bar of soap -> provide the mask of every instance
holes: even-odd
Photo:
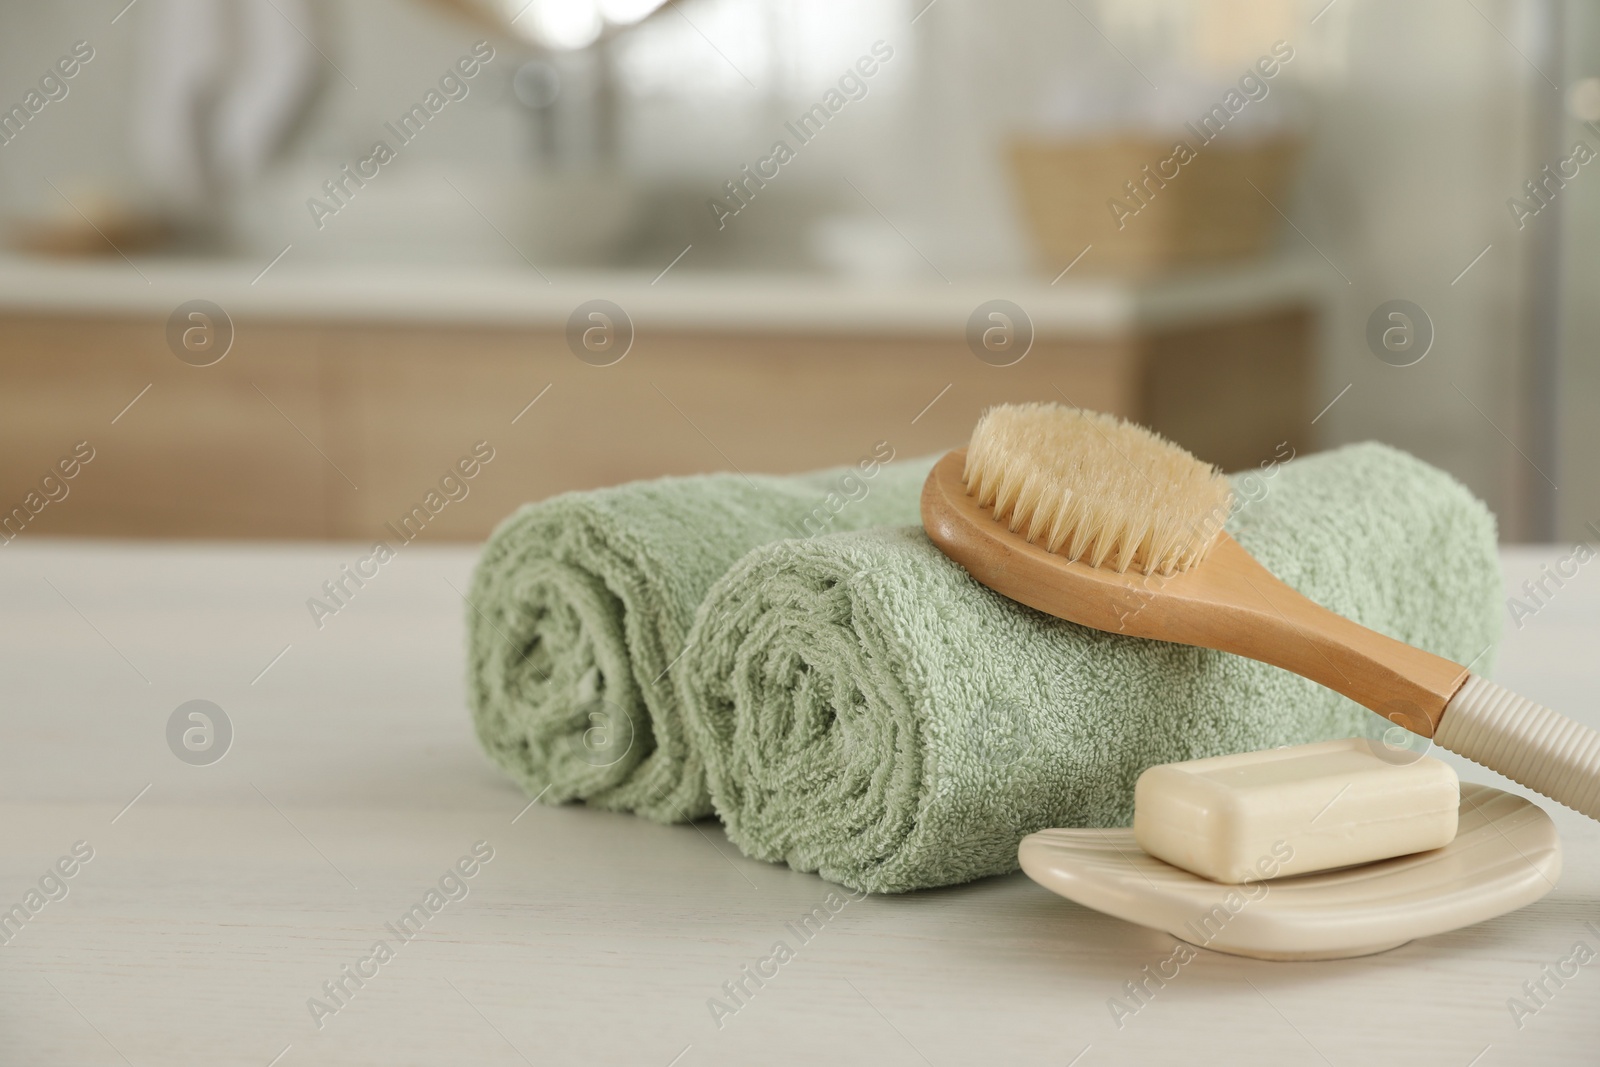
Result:
[[[1457,831],[1460,786],[1454,770],[1427,756],[1402,765],[1381,757],[1367,740],[1353,738],[1155,766],[1145,770],[1136,783],[1134,836],[1146,853],[1213,881],[1234,884],[1348,866],[1441,847],[1451,842]]]

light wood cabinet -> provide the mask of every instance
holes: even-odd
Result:
[[[413,305],[386,316],[364,306],[278,306],[232,292],[234,345],[211,367],[188,366],[168,351],[159,297],[147,309],[25,305],[13,288],[9,307],[0,307],[0,507],[10,510],[78,441],[91,441],[96,456],[22,533],[126,537],[372,539],[411,510],[480,440],[490,442],[495,456],[427,525],[427,540],[478,539],[521,502],[630,479],[722,469],[781,473],[855,461],[885,440],[905,459],[961,444],[984,406],[1001,401],[1062,400],[1143,420],[1214,462],[1236,468],[1271,456],[1281,440],[1306,448],[1312,302],[1290,295],[1263,306],[1149,324],[1098,324],[1081,335],[1035,311],[1038,336],[1025,359],[1007,368],[981,363],[967,347],[958,317],[920,325],[915,314],[759,326],[759,315],[704,323],[670,299],[655,307],[636,294],[635,339],[624,360],[596,367],[573,356],[557,314],[429,314]],[[171,307],[199,293],[174,287]]]

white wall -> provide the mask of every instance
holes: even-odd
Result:
[[[1523,444],[1523,278],[1530,248],[1511,225],[1504,201],[1533,172],[1524,133],[1526,113],[1549,89],[1521,56],[1470,6],[1450,0],[1420,0],[1404,4],[1338,3],[1315,27],[1344,55],[1318,87],[1318,135],[1294,214],[1303,230],[1351,280],[1325,330],[1321,396],[1329,402],[1348,384],[1354,386],[1319,423],[1329,444],[1372,438],[1388,441],[1456,473],[1500,514],[1503,538],[1529,537],[1534,522],[1526,512],[1526,479],[1539,477],[1502,433]],[[1366,320],[1376,305],[1393,298],[1409,299],[1427,310],[1436,331],[1432,351],[1414,367],[1394,368],[1373,357],[1364,338]],[[1535,50],[1518,18],[1534,5],[1478,0],[1477,7],[1527,53]],[[1457,275],[1491,243],[1494,247],[1458,282]]]
[[[1553,475],[1561,489],[1557,497],[1560,537],[1567,541],[1600,541],[1600,479],[1597,475],[1597,462],[1600,458],[1600,358],[1596,358],[1600,327],[1600,261],[1595,251],[1595,237],[1600,234],[1600,160],[1596,160],[1562,194],[1561,234],[1565,281],[1561,294],[1561,346],[1558,432],[1560,456]],[[1600,77],[1600,10],[1591,4],[1569,4],[1566,38],[1567,71],[1573,81]],[[1564,144],[1580,138],[1600,150],[1600,136],[1570,120],[1566,123]]]

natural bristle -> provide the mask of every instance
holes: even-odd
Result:
[[[1149,430],[1113,416],[1046,402],[992,407],[979,419],[967,451],[963,479],[969,493],[1011,531],[1046,550],[1096,567],[1171,575],[1203,561],[1232,509],[1232,489],[1221,472]]]

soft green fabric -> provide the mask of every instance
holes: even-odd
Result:
[[[1330,691],[1283,671],[1231,655],[1093,631],[1043,615],[981,587],[938,551],[915,525],[768,544],[744,557],[705,598],[679,672],[692,737],[705,763],[712,799],[731,839],[747,854],[813,872],[855,889],[890,892],[957,883],[1015,869],[1019,839],[1045,827],[1127,825],[1137,774],[1153,764],[1382,730],[1384,721]],[[1484,670],[1499,629],[1499,582],[1494,521],[1478,500],[1446,474],[1385,446],[1362,445],[1299,460],[1235,483],[1245,504],[1228,524],[1237,539],[1283,580],[1330,608],[1411,644]]]
[[[893,460],[893,449],[881,442],[855,466],[790,477],[726,474],[671,478],[561,496],[522,507],[495,530],[477,566],[467,608],[470,695],[479,738],[490,755],[532,795],[549,804],[581,799],[603,808],[629,810],[661,822],[701,817],[711,813],[701,760],[688,744],[673,678],[697,607],[713,582],[750,549],[775,540],[917,521],[920,487],[932,460]]]

